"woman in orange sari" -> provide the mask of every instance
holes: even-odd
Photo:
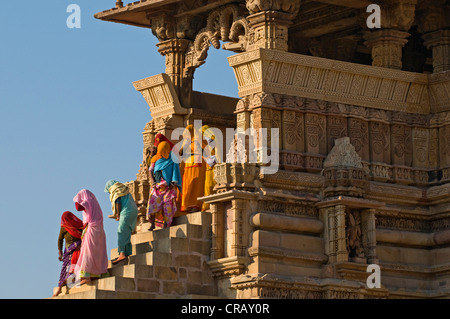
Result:
[[[206,166],[202,156],[201,132],[196,133],[193,125],[191,124],[186,127],[184,135],[184,140],[181,152],[187,152],[186,154],[182,154],[184,159],[184,167],[182,181],[181,206],[181,211],[189,213],[192,212],[200,211],[202,206],[203,202],[197,199],[198,197],[202,197],[204,194],[206,170]]]

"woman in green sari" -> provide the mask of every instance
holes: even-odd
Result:
[[[109,180],[106,184],[104,191],[110,194],[110,199],[112,206],[113,215],[107,217],[114,218],[119,221],[118,232],[118,247],[119,257],[113,260],[111,264],[115,264],[123,260],[128,256],[132,254],[131,235],[135,228],[138,214],[138,209],[136,203],[131,195],[127,186],[115,180]]]

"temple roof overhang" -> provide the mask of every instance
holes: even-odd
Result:
[[[95,18],[106,21],[126,24],[140,27],[151,28],[149,20],[149,16],[162,11],[171,11],[174,13],[174,17],[185,15],[194,15],[204,13],[226,4],[240,2],[235,0],[202,1],[169,0],[141,0],[126,5],[122,7],[116,7],[94,14]]]
[[[118,6],[95,14],[94,17],[105,21],[127,24],[140,27],[150,28],[149,16],[160,11],[169,11],[173,12],[175,18],[184,15],[194,15],[201,14],[231,3],[245,5],[246,2],[242,0],[220,0],[216,1],[188,0],[143,0],[129,3],[122,7]],[[313,16],[317,19],[323,15],[324,10],[335,13],[343,9],[353,9],[357,11],[366,7],[370,4],[370,0],[304,0],[300,2],[305,9],[304,13],[300,12],[298,20],[305,21],[305,18]],[[312,10],[316,14],[311,14]]]

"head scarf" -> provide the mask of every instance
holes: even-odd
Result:
[[[112,205],[112,212],[115,213],[115,203],[118,198],[129,194],[129,190],[127,186],[115,180],[108,180],[105,186],[105,192],[110,193],[110,201]]]
[[[171,150],[170,145],[168,142],[162,141],[164,142],[159,143],[156,155],[152,157],[151,162],[151,163],[155,163],[157,161],[162,158],[166,159],[169,158]]]
[[[202,129],[202,136],[205,138],[209,138],[207,139],[214,140],[215,138],[215,136],[213,132],[208,125],[203,125],[201,131]]]
[[[68,232],[74,237],[77,238],[81,238],[82,231],[83,227],[83,223],[79,218],[69,211],[65,211],[62,215],[61,220],[61,226],[63,226],[66,230]]]
[[[106,193],[110,193],[110,187],[119,182],[116,180],[111,180],[113,179],[109,180],[108,180],[105,186],[104,192]]]
[[[167,183],[168,184],[175,182],[180,190],[181,192],[181,185],[182,183],[180,171],[179,164],[174,163],[170,154],[171,153],[169,144],[166,142],[161,142],[158,147],[158,152],[152,160],[152,162],[154,163],[154,169],[155,173],[157,172],[161,172],[162,176]]]
[[[155,137],[155,141],[153,145],[156,147],[158,147],[161,142],[165,142],[169,143],[170,146],[170,150],[172,150],[174,146],[174,144],[165,136],[161,133],[158,133]]]
[[[83,216],[83,224],[89,223],[93,225],[98,225],[103,223],[103,214],[100,206],[94,194],[90,191],[86,189],[82,189],[73,199],[74,202],[84,207]]]

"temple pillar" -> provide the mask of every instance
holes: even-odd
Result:
[[[423,34],[422,37],[425,46],[432,51],[433,65],[433,72],[436,73],[450,70],[450,30],[447,29],[450,27],[450,4],[447,4],[445,0],[432,0],[427,3],[426,7],[420,9],[417,14],[418,30]]]
[[[337,249],[336,248],[336,253],[335,262],[344,262],[348,261],[348,252],[346,246],[346,225],[345,221],[346,213],[345,214],[346,208],[344,205],[336,205],[334,208],[334,217],[333,224],[331,229],[332,233],[332,239],[333,243]]]
[[[361,215],[363,230],[362,237],[363,235],[363,245],[365,249],[365,255],[368,264],[378,264],[379,262],[376,251],[376,225],[375,223],[376,219],[375,214],[376,216],[376,209],[364,209]]]
[[[418,0],[389,0],[380,5],[381,9],[381,29],[377,29],[365,33],[365,44],[372,52],[372,65],[387,68],[398,69],[402,69],[402,49],[408,41],[409,34],[408,31],[414,22],[415,12],[415,7]]]
[[[184,71],[185,67],[185,55],[190,41],[185,39],[170,39],[157,44],[159,53],[165,57],[166,61],[165,65],[166,65],[165,73],[169,76],[174,86],[182,106],[189,107],[192,99],[192,82],[193,78],[192,74],[186,75]]]
[[[430,49],[432,50],[433,62],[433,72],[436,73],[445,71],[450,70],[450,30],[440,30],[431,32],[424,35],[423,38],[425,40],[424,44]]]
[[[246,0],[246,6],[250,13],[247,19],[252,30],[253,38],[249,47],[248,50],[259,48],[274,49],[284,51],[288,51],[288,28],[298,12],[300,5],[300,0],[277,0],[273,1],[263,0]]]
[[[402,48],[408,41],[409,33],[396,30],[385,29],[387,30],[380,30],[369,34],[365,37],[367,41],[365,42],[366,46],[372,50],[372,65],[382,67],[396,69],[402,69]]]

